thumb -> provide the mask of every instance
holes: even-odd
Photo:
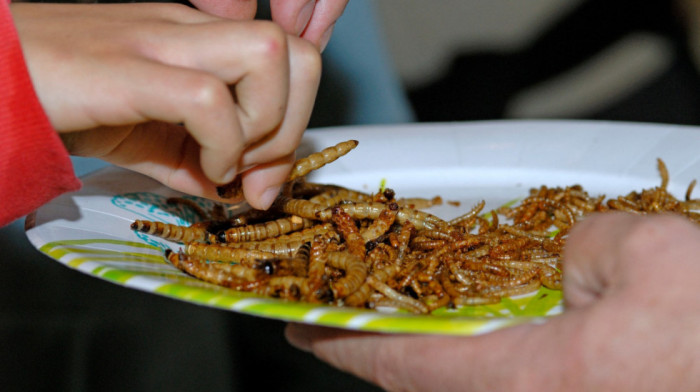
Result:
[[[678,217],[665,214],[643,216],[624,213],[615,213],[609,212],[588,217],[573,228],[567,241],[564,253],[564,272],[563,276],[564,298],[566,305],[573,308],[587,305],[599,298],[607,291],[621,289],[631,281],[644,282],[657,276],[659,261],[674,247],[670,245],[689,223]]]

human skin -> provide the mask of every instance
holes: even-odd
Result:
[[[150,176],[175,190],[216,199],[215,186],[229,182],[242,171],[244,197],[255,208],[265,209],[270,205],[289,172],[294,159],[294,152],[309,121],[320,78],[321,64],[319,51],[309,41],[287,34],[278,24],[268,21],[233,21],[175,4],[17,4],[10,5],[29,72],[39,99],[52,125],[60,134],[69,152],[75,155],[95,157]]]
[[[270,0],[271,19],[278,24],[289,34],[301,37],[312,43],[321,51],[326,47],[332,33],[334,25],[343,12],[349,0]],[[257,0],[193,0],[192,3],[200,9],[218,16],[234,19],[252,19],[255,15],[257,7]]]
[[[700,248],[700,228],[680,217],[667,215],[641,217],[619,213],[608,213],[588,218],[576,226],[568,239],[564,257],[564,288],[565,312],[542,324],[525,324],[473,337],[389,335],[353,332],[291,323],[285,332],[289,342],[300,349],[313,352],[321,360],[391,391],[686,391],[700,390]]]

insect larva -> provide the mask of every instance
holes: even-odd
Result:
[[[334,189],[330,191],[318,194],[308,200],[326,207],[331,207],[342,201],[367,202],[372,200],[372,196],[368,194],[361,192],[343,188],[338,189]]]
[[[281,235],[311,227],[315,224],[312,220],[293,215],[290,217],[281,218],[271,221],[228,229],[222,232],[218,236],[218,240],[225,243],[251,241],[257,241]]]
[[[365,242],[359,233],[359,231],[353,219],[339,207],[334,207],[333,210],[332,220],[345,242],[348,252],[356,256],[361,260],[364,260],[366,251]]]
[[[495,304],[500,302],[501,298],[499,296],[491,295],[489,296],[463,296],[455,297],[451,299],[452,303],[456,306],[463,306],[467,305],[471,306],[476,305],[482,305]]]
[[[281,196],[280,195],[271,208],[279,210],[287,214],[294,215],[308,219],[317,219],[318,214],[322,212],[327,208],[323,205],[302,199],[294,199]],[[323,221],[330,221],[330,213],[327,219]]]
[[[391,226],[394,222],[398,213],[399,205],[393,202],[386,205],[384,210],[380,214],[368,227],[360,232],[362,239],[366,242],[376,239],[388,231]]]
[[[145,220],[135,220],[130,227],[133,230],[156,236],[164,239],[170,241],[182,243],[197,242],[203,242],[207,240],[208,233],[204,227],[194,227],[182,226],[160,222],[149,221]]]
[[[284,255],[291,256],[305,243],[311,241],[317,236],[321,236],[329,240],[338,240],[339,236],[331,223],[321,224],[299,231],[265,240],[248,242],[231,243],[221,244],[225,247],[238,248],[253,249],[275,253],[279,256]]]
[[[538,279],[531,279],[530,281],[524,284],[517,286],[508,286],[504,287],[494,286],[490,286],[485,289],[480,293],[485,296],[507,297],[514,296],[529,293],[537,290],[541,285],[541,281]]]
[[[270,259],[278,257],[275,253],[252,249],[234,248],[216,244],[190,243],[184,248],[186,254],[198,258],[206,260],[214,260],[224,262],[228,262],[245,263],[246,261]]]
[[[358,145],[358,141],[354,140],[349,140],[327,148],[319,152],[310,154],[309,156],[299,159],[295,162],[292,170],[286,182],[291,182],[298,178],[302,177],[310,172],[336,160],[346,154]],[[243,197],[242,184],[242,176],[238,175],[231,183],[217,187],[217,194],[223,198],[234,198],[239,199]]]
[[[370,286],[390,299],[395,301],[402,307],[415,313],[424,314],[429,312],[428,308],[424,303],[413,298],[399,293],[373,276],[370,276],[367,280],[367,282]]]
[[[346,305],[355,307],[364,305],[372,292],[373,288],[366,280],[360,287],[360,288],[345,298],[344,302]],[[398,270],[395,266],[387,266],[387,267],[373,271],[372,276],[383,283],[394,276]]]
[[[259,294],[274,297],[296,300],[305,299],[308,295],[308,287],[306,283],[307,279],[303,277],[295,276],[276,276],[269,279],[267,285],[256,291]]]
[[[236,264],[213,262],[209,262],[181,253],[168,250],[166,253],[166,257],[174,266],[190,275],[210,283],[232,288],[240,289],[252,282],[257,282],[265,279],[266,275],[260,270]]]
[[[356,256],[347,252],[340,252],[336,251],[327,253],[327,265],[344,271],[346,275],[332,284],[334,298],[341,299],[351,294],[358,289],[365,280],[367,276],[367,267],[363,260]]]
[[[402,224],[409,220],[418,230],[425,229],[432,229],[443,228],[448,231],[447,222],[431,214],[422,211],[399,207],[396,219]],[[354,219],[377,219],[381,213],[386,207],[385,203],[374,202],[356,203],[341,203],[337,207],[341,208]],[[323,221],[330,221],[333,212],[333,208],[326,208],[316,214],[316,218]]]
[[[216,187],[216,190],[219,197],[226,199],[243,199],[242,178],[240,174],[235,177],[233,181],[228,184]]]
[[[463,225],[464,223],[469,221],[476,217],[481,211],[485,207],[485,202],[486,201],[482,200],[475,205],[466,213],[459,216],[449,221],[448,223],[453,226]]]
[[[303,239],[292,239],[285,241],[258,241],[237,243],[225,244],[220,245],[232,249],[239,249],[243,251],[253,251],[253,250],[271,253],[278,257],[292,257],[299,249],[307,241]]]
[[[304,158],[298,159],[295,163],[291,172],[288,178],[288,181],[292,181],[307,174],[312,171],[322,167],[334,161],[343,156],[355,148],[360,143],[356,140],[348,140],[326,148],[319,152],[313,153]]]

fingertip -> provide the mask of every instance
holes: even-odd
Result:
[[[286,326],[284,333],[285,337],[289,344],[298,349],[302,351],[308,352],[312,351],[311,350],[310,336],[306,333],[307,331],[304,327],[294,323],[291,323]]]
[[[243,173],[242,185],[245,198],[254,209],[265,210],[269,208],[276,199],[287,180],[291,169],[291,156],[286,156],[273,162],[262,165],[255,166]]]
[[[265,210],[269,209],[278,196],[281,190],[281,186],[272,186],[265,189],[262,193],[257,199],[257,201],[251,201],[250,204],[255,208],[261,210]]]
[[[314,9],[316,1],[309,1],[301,8],[297,16],[294,33],[298,36],[302,34],[311,19]]]
[[[220,183],[223,184],[227,184],[233,182],[236,177],[238,173],[238,169],[235,165],[234,167],[230,168],[223,176]]]
[[[331,25],[322,35],[320,38],[319,47],[320,45],[320,52],[324,52],[329,42],[334,29],[335,25]]]
[[[210,147],[200,147],[200,163],[202,171],[209,180],[218,185],[223,185],[232,182],[240,172],[239,168],[239,164],[242,147],[235,144],[233,147],[226,149],[214,149]]]

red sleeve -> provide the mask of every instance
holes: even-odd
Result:
[[[0,0],[0,226],[6,225],[14,220],[27,214],[62,193],[79,189],[82,183],[75,176],[69,156],[58,135],[51,125],[36,95],[25,64],[17,33],[15,29],[9,7],[9,1]]]

